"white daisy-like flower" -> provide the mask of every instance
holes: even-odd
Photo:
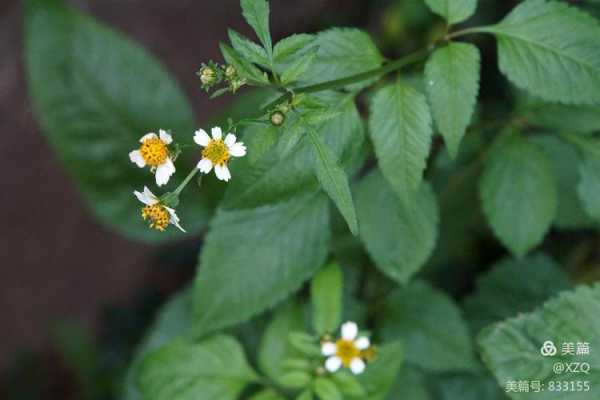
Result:
[[[335,342],[329,341],[323,342],[321,346],[321,353],[326,357],[325,368],[329,372],[333,373],[339,370],[342,366],[349,369],[356,375],[363,373],[366,367],[365,360],[367,352],[370,346],[370,340],[366,337],[358,337],[358,327],[356,323],[352,322],[347,322],[341,326],[341,338]]]
[[[176,214],[175,210],[161,203],[160,199],[156,196],[145,186],[143,192],[134,191],[134,195],[145,205],[142,209],[141,213],[143,220],[149,220],[149,226],[154,229],[161,231],[165,231],[169,224],[171,224],[175,226],[183,232],[186,231],[179,225],[180,219]]]
[[[169,133],[161,129],[158,136],[156,133],[149,133],[143,136],[140,140],[141,145],[140,148],[129,153],[130,160],[142,169],[148,165],[155,174],[156,182],[159,187],[168,183],[169,179],[176,171],[168,146],[172,143],[173,139]]]
[[[231,178],[231,174],[228,167],[228,162],[231,157],[242,157],[246,155],[246,148],[243,142],[237,142],[236,136],[231,133],[227,134],[223,141],[223,131],[218,126],[211,129],[212,139],[205,130],[200,129],[195,132],[194,141],[203,148],[202,153],[202,158],[196,167],[203,173],[208,174],[214,168],[217,179],[228,182]]]

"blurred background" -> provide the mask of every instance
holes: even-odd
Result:
[[[1,0],[0,5],[0,97],[0,169],[3,173],[4,190],[0,194],[0,375],[0,399],[116,399],[116,389],[134,349],[157,308],[168,296],[194,275],[199,245],[198,238],[161,247],[153,247],[125,239],[99,225],[88,211],[61,164],[52,151],[33,115],[24,76],[22,50],[22,3],[17,0]],[[195,72],[201,63],[210,59],[220,60],[218,42],[226,40],[228,26],[253,38],[241,15],[238,0],[203,1],[191,0],[76,0],[71,3],[140,43],[163,62],[180,83],[191,102],[201,124],[229,104],[227,98],[211,101],[200,89]],[[369,31],[387,57],[393,58],[424,46],[443,29],[442,21],[428,12],[421,0],[272,0],[271,27],[275,39],[294,33],[315,31],[334,26],[357,26]],[[510,0],[482,0],[474,24],[495,21],[517,2]],[[491,43],[484,43],[485,68],[495,68],[495,52]],[[492,94],[502,91],[502,82],[482,82]]]

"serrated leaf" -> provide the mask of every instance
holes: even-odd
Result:
[[[568,276],[553,259],[543,254],[536,254],[520,260],[507,258],[494,265],[491,270],[478,278],[476,292],[465,299],[464,306],[466,314],[476,332],[489,324],[523,313],[531,311],[557,293],[570,287]],[[519,276],[526,276],[526,279],[514,279]]]
[[[577,184],[579,180],[579,166],[581,163],[581,157],[575,147],[554,135],[537,135],[531,138],[532,142],[541,147],[547,156],[553,167],[553,172],[557,182],[558,202],[558,206],[555,219],[553,223],[557,228],[564,229],[575,229],[588,228],[594,225],[593,221],[587,214],[577,192]]]
[[[269,3],[265,0],[241,0],[242,13],[249,25],[253,28],[264,47],[270,60],[272,57],[272,51],[273,51],[269,25],[269,13],[270,15]]]
[[[314,42],[316,38],[314,35],[306,34],[295,34],[283,39],[276,44],[274,48],[274,53],[273,55],[275,63],[281,67],[291,63],[306,51],[313,47]]]
[[[563,2],[542,0],[527,0],[518,5],[502,22],[485,30],[496,35],[498,40],[499,66],[502,72],[516,85],[546,100],[568,104],[600,104],[600,48],[597,44],[600,36],[600,26],[594,18],[574,7],[570,6]]]
[[[416,281],[405,288],[394,291],[387,299],[383,311],[379,317],[377,326],[381,335],[384,340],[403,340],[405,347],[405,354],[406,362],[432,372],[440,372],[454,370],[470,370],[476,367],[473,351],[473,345],[467,325],[463,319],[459,308],[448,296],[422,281]],[[441,326],[444,330],[444,335],[440,335]]]
[[[223,335],[213,337],[199,343],[194,343],[181,340],[176,340],[147,355],[143,360],[140,367],[138,377],[138,384],[145,400],[205,400],[218,398],[224,400],[235,400],[244,388],[249,384],[257,380],[257,376],[247,362],[241,345],[231,337]]]
[[[501,387],[506,387],[507,382],[515,380],[539,380],[546,389],[540,393],[535,393],[535,397],[542,400],[588,400],[600,397],[600,352],[593,350],[600,348],[600,321],[595,317],[600,311],[600,284],[592,287],[582,286],[572,291],[562,293],[533,312],[504,321],[485,329],[479,336],[478,340],[482,353],[483,361],[495,376]],[[567,396],[563,391],[548,391],[548,381],[590,381],[590,391],[569,391]],[[588,362],[591,370],[588,374],[566,370],[558,376],[553,370],[554,363],[574,363]],[[587,355],[564,355],[562,351],[562,343],[587,343],[591,352]],[[548,341],[552,341],[559,352],[554,356],[545,357],[541,355],[542,345]],[[509,392],[509,397],[516,400],[533,398],[531,394]]]
[[[250,163],[247,156],[238,160],[231,166],[232,174],[235,178],[229,185],[222,206],[226,208],[249,208],[286,200],[310,188],[318,189],[318,182],[313,169],[308,167],[315,164],[315,158],[312,144],[306,135],[302,135],[300,141],[288,155],[282,156],[279,151],[269,151],[257,162]],[[360,116],[352,99],[345,96],[333,93],[320,94],[320,98],[325,99],[328,103],[337,104],[342,114],[326,123],[318,129],[319,135],[322,140],[333,152],[343,166],[350,162],[362,148],[364,137],[364,127]],[[252,153],[253,149],[249,147],[248,154]],[[284,132],[281,136],[288,134]]]
[[[477,6],[477,0],[425,0],[425,2],[433,12],[439,15],[448,21],[449,24],[455,24],[466,20],[474,14]]]
[[[304,314],[301,306],[293,302],[282,307],[274,314],[273,318],[264,333],[260,346],[258,363],[261,370],[271,379],[278,383],[285,370],[285,363],[288,358],[298,356],[299,353],[290,344],[288,338],[291,332],[304,330],[305,326]]]
[[[223,56],[227,63],[233,66],[236,70],[240,77],[244,78],[250,81],[265,84],[269,83],[268,77],[256,67],[242,57],[242,55],[228,45],[221,43],[220,48]]]
[[[438,208],[434,193],[428,184],[422,185],[413,204],[407,204],[399,199],[378,171],[374,172],[360,182],[356,191],[356,198],[357,210],[361,227],[361,238],[365,244],[368,251],[379,269],[398,283],[406,283],[425,263],[435,247],[438,229]]]
[[[322,187],[336,205],[341,214],[343,215],[348,225],[350,230],[354,235],[358,235],[358,222],[347,175],[345,171],[339,166],[334,154],[321,140],[314,129],[309,129],[308,134],[312,142],[316,160],[315,168],[317,177]]]
[[[324,263],[327,252],[329,237],[328,227],[329,215],[326,198],[319,194],[312,193],[296,197],[288,202],[269,205],[253,209],[225,211],[219,211],[211,224],[211,230],[205,241],[194,289],[195,318],[205,333],[224,328],[246,320],[272,306],[294,292]]]
[[[405,84],[399,83],[390,85],[377,92],[371,103],[371,114],[369,120],[370,133],[375,149],[381,171],[401,199],[410,199],[418,190],[422,181],[427,158],[430,150],[432,133],[430,112],[424,96]]]
[[[285,85],[296,81],[304,75],[315,59],[317,54],[318,48],[315,47],[311,50],[307,52],[304,56],[291,63],[287,69],[282,73],[281,78],[282,83]]]
[[[517,257],[521,257],[541,242],[555,217],[558,203],[556,183],[551,164],[541,149],[523,139],[518,134],[512,134],[495,145],[486,161],[484,172],[480,180],[480,194],[484,211],[495,234],[506,247]]]
[[[92,19],[64,6],[63,2],[48,0],[30,0],[25,3],[25,55],[29,92],[43,131],[90,209],[101,223],[130,238],[152,242],[163,242],[177,235],[176,229],[161,233],[149,229],[140,216],[140,204],[133,196],[133,190],[139,190],[154,179],[148,170],[139,169],[128,159],[127,154],[138,146],[140,137],[161,128],[171,129],[176,142],[186,141],[195,124],[192,110],[181,89],[159,62],[145,50],[125,37]],[[177,210],[187,231],[197,231],[207,222],[211,208],[210,196],[198,199],[196,191],[190,190],[183,194],[181,205]],[[170,182],[179,182],[186,174],[185,163],[178,163],[178,171]]]
[[[313,308],[313,326],[316,333],[320,336],[327,334],[332,334],[336,331],[340,324],[342,308],[342,293],[343,275],[339,265],[336,263],[331,263],[319,271],[314,277],[311,283],[311,297]]]
[[[231,29],[228,29],[228,35],[233,48],[245,59],[246,59],[253,63],[258,64],[266,68],[270,68],[270,63],[266,51],[259,45]]]
[[[314,45],[319,47],[316,58],[304,76],[307,77],[304,84],[316,84],[331,80],[339,79],[378,68],[382,65],[384,59],[368,34],[360,30],[351,28],[334,28],[318,33]],[[351,90],[358,90],[368,86],[373,81],[365,81],[347,86]]]
[[[432,108],[433,116],[437,126],[444,139],[450,155],[454,158],[458,154],[459,146],[473,115],[479,89],[480,69],[480,55],[478,50],[474,45],[463,43],[449,43],[448,45],[435,51],[430,58],[426,65],[425,72],[428,94]]]

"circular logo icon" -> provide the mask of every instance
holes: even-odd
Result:
[[[557,353],[557,349],[555,345],[552,341],[545,341],[540,351],[542,356],[546,357],[550,357],[556,355]]]

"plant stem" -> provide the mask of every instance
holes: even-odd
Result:
[[[194,167],[181,184],[175,189],[174,194],[179,195],[181,192],[195,175],[198,171],[198,168]]]
[[[434,47],[418,51],[410,54],[404,57],[386,64],[382,67],[361,73],[343,78],[293,89],[293,93],[298,94],[303,93],[311,93],[336,89],[374,78],[383,76],[400,69],[406,66],[419,61],[427,57]],[[292,93],[289,92],[282,95],[274,101],[263,107],[263,112],[271,109],[282,102],[291,99]]]
[[[461,30],[445,35],[445,39],[448,40],[470,34],[481,33],[491,33],[492,31],[491,27],[487,27],[486,26],[482,27],[474,27]]]

